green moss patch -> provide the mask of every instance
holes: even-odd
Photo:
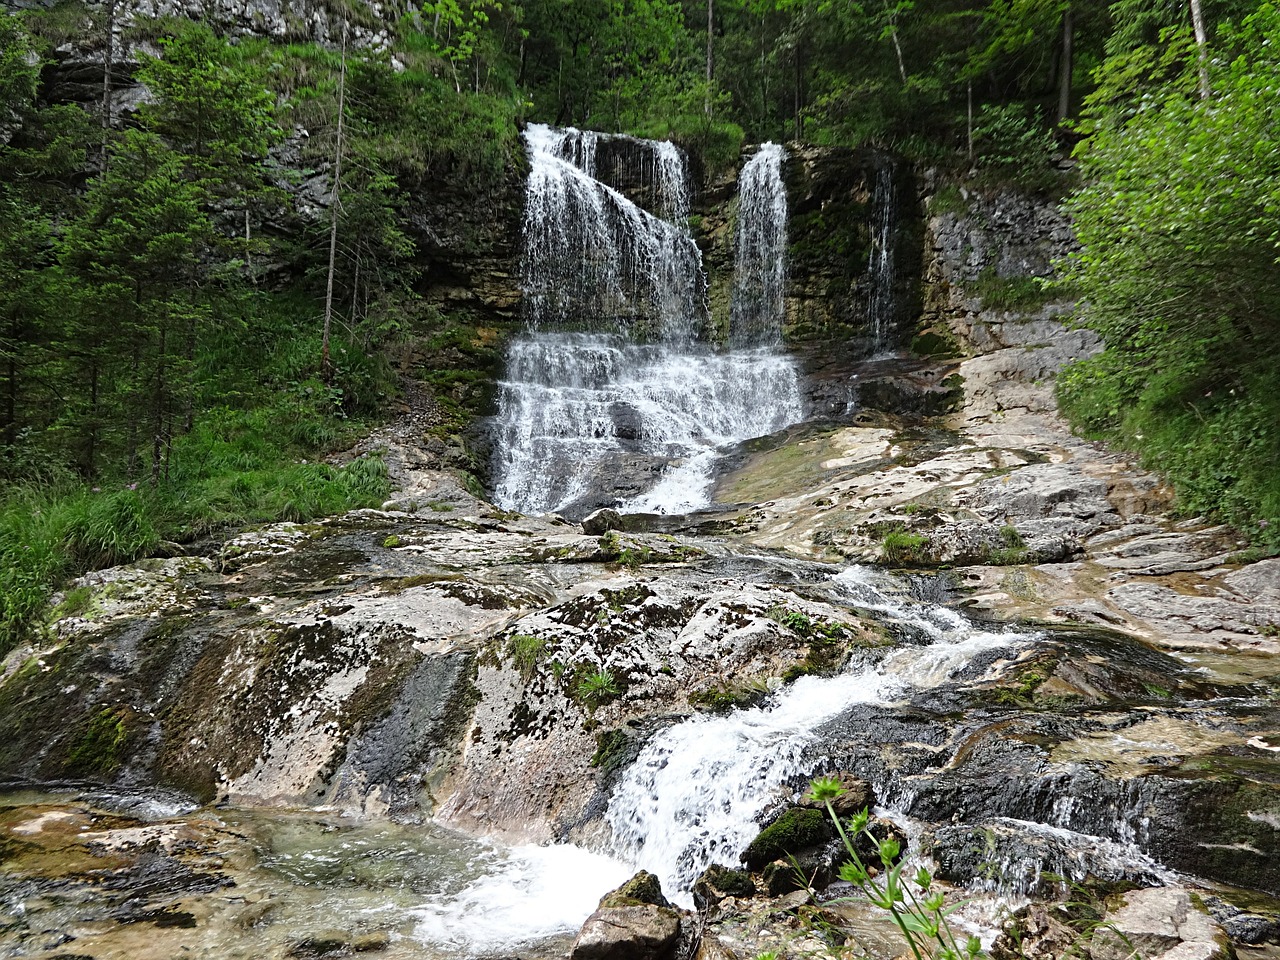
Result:
[[[824,812],[818,810],[795,807],[786,811],[772,824],[763,830],[742,854],[741,859],[751,870],[758,870],[766,864],[783,857],[794,855],[807,848],[826,842],[834,836],[832,824]]]

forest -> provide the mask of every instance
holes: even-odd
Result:
[[[0,16],[0,651],[36,625],[56,585],[71,574],[164,551],[237,523],[307,519],[381,501],[387,472],[375,456],[337,468],[323,462],[384,415],[398,388],[397,358],[447,341],[451,320],[417,302],[416,232],[404,212],[408,192],[444,188],[466,192],[521,171],[520,123],[534,121],[676,140],[708,171],[735,163],[743,144],[772,140],[881,147],[975,190],[1007,185],[1061,199],[1073,215],[1081,248],[1058,280],[1079,302],[1078,321],[1101,332],[1109,349],[1064,376],[1059,399],[1079,430],[1136,452],[1171,479],[1187,514],[1211,513],[1237,525],[1264,554],[1280,545],[1280,276],[1276,248],[1280,238],[1280,10],[1251,0],[865,0],[526,0],[438,0],[396,12],[386,46],[224,34],[190,20],[116,18],[118,5],[66,2]],[[71,42],[102,50],[101,75],[69,92],[48,82],[58,49]],[[354,0],[334,8],[350,25],[376,26],[374,10]],[[120,110],[113,95],[126,71],[149,94]],[[331,193],[300,195],[301,170],[330,172]]]

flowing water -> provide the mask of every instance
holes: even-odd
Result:
[[[813,772],[805,751],[821,725],[856,704],[893,704],[912,691],[934,687],[947,681],[979,652],[1031,643],[1033,635],[980,629],[952,610],[911,601],[894,579],[857,566],[834,579],[848,604],[871,610],[910,629],[930,642],[897,649],[877,664],[856,663],[834,678],[802,677],[787,687],[770,704],[721,716],[697,716],[666,730],[646,746],[617,788],[606,814],[620,855],[659,876],[666,893],[688,906],[693,882],[712,862],[736,866],[738,856],[758,831],[760,814],[791,793],[786,785]]]
[[[787,274],[786,254],[787,240],[787,199],[781,171],[785,153],[780,145],[766,142],[743,168],[739,180],[730,330],[731,342],[738,344],[776,344],[780,342]]]
[[[495,500],[503,507],[529,513],[580,515],[605,504],[629,511],[685,513],[708,505],[716,462],[728,446],[777,431],[804,418],[797,367],[779,349],[785,275],[786,196],[780,177],[782,148],[766,143],[743,171],[734,311],[734,349],[725,351],[699,340],[707,319],[700,254],[687,229],[691,193],[683,157],[674,145],[531,125],[525,134],[530,160],[524,227],[523,279],[528,331],[510,344],[493,427]],[[645,188],[655,211],[642,209],[596,175]],[[616,148],[603,160],[606,141]]]
[[[894,332],[895,308],[894,284],[895,280],[894,230],[898,217],[894,167],[888,159],[882,158],[877,165],[872,207],[872,244],[868,265],[870,288],[868,305],[870,326],[873,338],[873,350],[878,353],[891,347]]]

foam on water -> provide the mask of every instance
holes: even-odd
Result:
[[[576,933],[603,895],[629,878],[635,869],[627,863],[571,845],[545,846],[526,845],[493,854],[480,866],[482,874],[458,893],[437,898],[419,910],[413,937],[426,943],[470,956],[505,955],[553,937]]]
[[[940,686],[981,652],[1031,641],[1032,636],[980,629],[957,613],[908,599],[901,584],[886,575],[866,568],[853,568],[833,578],[849,604],[874,609],[902,622],[934,641],[927,645],[901,647],[873,666],[857,666],[835,678],[802,677],[779,693],[769,705],[720,716],[699,715],[672,727],[649,742],[619,782],[606,813],[619,855],[658,875],[668,896],[688,905],[693,881],[712,863],[736,865],[738,856],[759,829],[758,819],[790,779],[812,772],[805,752],[820,725],[858,704],[892,704],[910,691]]]

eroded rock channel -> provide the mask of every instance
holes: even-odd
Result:
[[[976,197],[968,214],[928,220],[926,326],[956,353],[796,354],[806,415],[768,438],[717,445],[706,510],[676,515],[597,513],[579,523],[499,509],[468,493],[455,477],[423,469],[422,438],[393,428],[365,445],[385,450],[401,491],[380,510],[244,532],[180,556],[93,573],[66,590],[41,640],[8,656],[0,689],[0,764],[9,788],[0,816],[5,855],[3,951],[18,957],[291,957],[622,956],[617,928],[634,956],[796,956],[848,945],[861,955],[896,957],[903,947],[875,911],[810,895],[783,858],[793,854],[813,887],[828,888],[837,862],[823,817],[800,800],[811,775],[837,775],[913,857],[929,863],[998,956],[1064,956],[1091,925],[1116,932],[1084,941],[1096,960],[1141,941],[1144,957],[1273,956],[1280,937],[1280,647],[1280,560],[1242,565],[1233,531],[1175,515],[1157,478],[1071,435],[1055,414],[1050,381],[1064,362],[1098,348],[1048,303],[1024,315],[989,311],[965,287],[993,262],[1036,273],[1064,227],[1050,215]],[[1075,891],[1093,899],[1074,913],[1050,905]]]

